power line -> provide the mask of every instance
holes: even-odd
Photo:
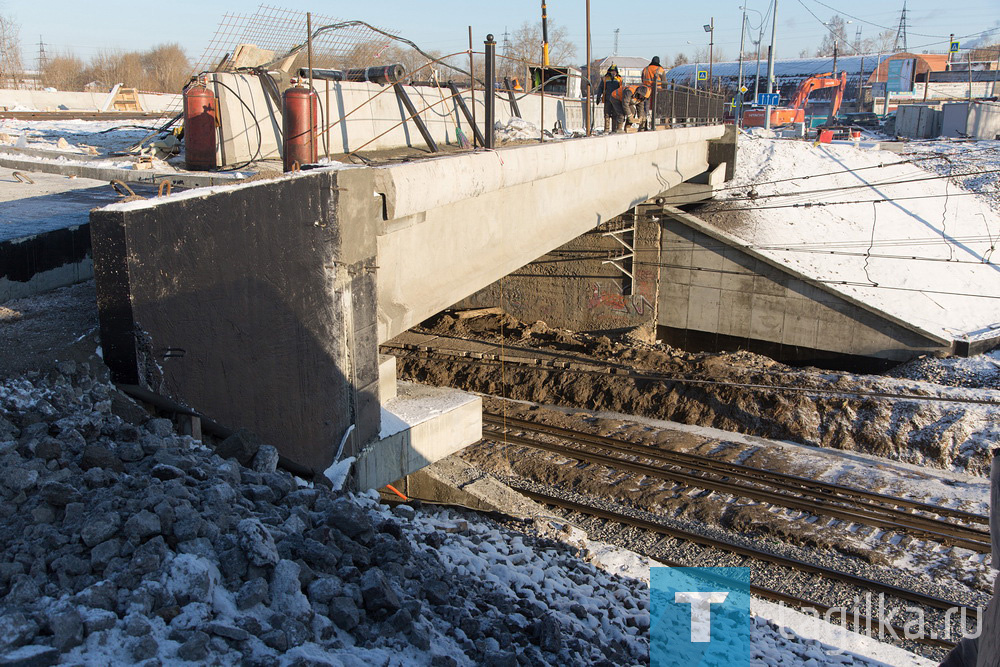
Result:
[[[893,181],[887,181],[816,189],[802,191],[738,197],[730,197],[728,201],[767,199],[778,197],[795,196],[828,192],[835,192],[863,188],[874,188],[895,185],[906,184],[924,181],[967,177],[1000,172],[1000,168],[960,174],[951,174],[939,175]]]
[[[854,20],[886,30],[897,30],[893,28],[885,25],[872,22],[847,13],[819,0],[812,0],[815,2],[831,10],[848,17]],[[916,33],[912,33],[912,34],[923,37],[934,38],[943,38],[946,36],[940,35],[932,35]]]
[[[817,178],[861,171],[872,169],[878,169],[914,163],[921,161],[937,159],[947,160],[948,158],[942,155],[935,155],[924,157],[916,158],[890,163],[884,163],[865,167],[849,168],[830,172],[778,179],[767,181],[760,181],[747,184],[733,185],[719,188],[715,188],[715,192],[721,192],[730,190],[752,188],[765,185]],[[672,195],[678,197],[685,197],[688,195]],[[956,152],[948,155],[960,154]]]
[[[977,195],[981,193],[971,192],[963,192],[946,195],[942,194],[899,197],[895,197],[891,199],[886,198],[875,200],[856,200],[837,202],[811,202],[769,206],[739,207],[711,209],[706,209],[700,213],[715,213],[739,211],[766,210],[772,209],[795,208],[807,208],[851,204],[859,204],[893,202],[907,200],[937,198],[949,196],[951,197]]]

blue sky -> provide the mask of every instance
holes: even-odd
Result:
[[[171,0],[165,3],[139,3],[69,0],[0,0],[0,13],[12,17],[19,24],[26,66],[34,67],[40,36],[49,55],[68,50],[87,60],[101,49],[141,50],[157,43],[179,42],[196,61],[225,13],[252,14],[257,4],[232,0]],[[488,32],[499,35],[528,21],[540,21],[540,0],[380,0],[368,3],[295,0],[271,0],[268,4],[288,9],[315,12],[342,19],[360,19],[410,38],[425,49],[452,52],[467,46],[467,26],[472,25],[477,49]],[[630,1],[590,0],[594,57],[611,54],[615,29],[620,29],[618,54],[645,57],[658,54],[666,61],[682,50],[690,55],[709,41],[703,27],[714,16],[716,49],[734,59],[740,47],[740,0],[691,3],[638,0]],[[876,35],[883,26],[896,27],[903,0],[889,2],[865,0],[821,0],[782,0],[778,0],[777,57],[796,57],[802,49],[814,49],[827,30],[806,8],[825,21],[837,12],[861,18],[847,27],[851,37],[860,25],[863,37]],[[967,35],[1000,25],[1000,3],[996,0],[969,0],[953,5],[935,0],[907,0],[910,48],[946,41],[948,34]],[[585,59],[585,0],[547,0],[549,19],[566,28],[577,47],[578,61]],[[768,10],[770,0],[748,0],[747,6],[763,14]],[[754,28],[759,22],[758,13],[747,13]],[[927,49],[943,52],[946,47],[939,43]],[[765,44],[770,36],[769,25],[764,37]],[[1000,28],[992,34],[1000,41]]]

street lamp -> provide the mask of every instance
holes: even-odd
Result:
[[[708,88],[710,92],[713,88],[713,64],[714,60],[713,56],[714,40],[714,16],[710,20],[710,24],[706,24],[703,26],[704,30],[710,34],[710,43],[708,84]]]
[[[830,26],[834,24],[830,22],[825,22],[823,23],[834,36],[834,43],[832,75],[836,78],[837,72],[837,65],[839,41],[839,34],[835,33]],[[854,22],[853,21],[849,20],[844,23],[845,26]]]
[[[764,17],[759,11],[745,6],[740,7],[743,13],[743,21],[744,25],[741,31],[740,75],[739,75],[741,89],[743,86],[742,66],[743,60],[743,30],[746,26],[748,20],[746,16],[746,11],[757,13],[760,21],[758,37],[756,41],[751,38],[751,43],[755,46],[756,52],[756,66],[754,96],[755,101],[759,92],[760,47],[760,43],[762,38],[764,27],[763,21]],[[741,90],[741,105],[743,100]]]
[[[768,85],[767,90],[770,102],[770,96],[773,92],[774,80],[774,70],[775,48],[778,0],[773,0],[772,14],[771,43],[768,52]],[[765,129],[770,130],[771,126],[771,104],[765,105]]]

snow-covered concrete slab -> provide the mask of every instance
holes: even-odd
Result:
[[[381,417],[382,428],[379,440],[360,453],[355,468],[355,475],[359,488],[379,488],[482,439],[482,399],[477,396],[446,387],[435,387],[406,382],[397,382],[397,397],[384,402]]]
[[[736,177],[709,212],[699,214],[711,224],[744,240],[751,248],[894,319],[904,321],[943,338],[960,341],[992,329],[1000,320],[1000,266],[993,261],[993,249],[1000,236],[1000,219],[988,200],[914,164],[910,158],[885,151],[849,145],[824,145],[741,136]],[[965,173],[958,166],[953,173]]]

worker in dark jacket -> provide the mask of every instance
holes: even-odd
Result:
[[[596,103],[604,102],[604,131],[609,133],[614,115],[611,96],[617,90],[622,86],[622,79],[618,72],[617,66],[612,64],[609,68],[599,84],[596,95]]]
[[[644,102],[648,99],[650,91],[649,87],[642,85],[632,85],[618,88],[611,95],[613,107],[613,124],[612,133],[620,130],[624,119],[626,132],[629,124],[639,125],[642,121],[643,107]]]
[[[650,64],[642,70],[641,76],[642,84],[648,87],[651,91],[659,85],[665,82],[665,70],[660,64],[659,56],[654,56],[651,60]],[[640,125],[640,130],[654,128],[651,105],[652,97],[651,94],[644,104],[643,113],[644,123]]]

